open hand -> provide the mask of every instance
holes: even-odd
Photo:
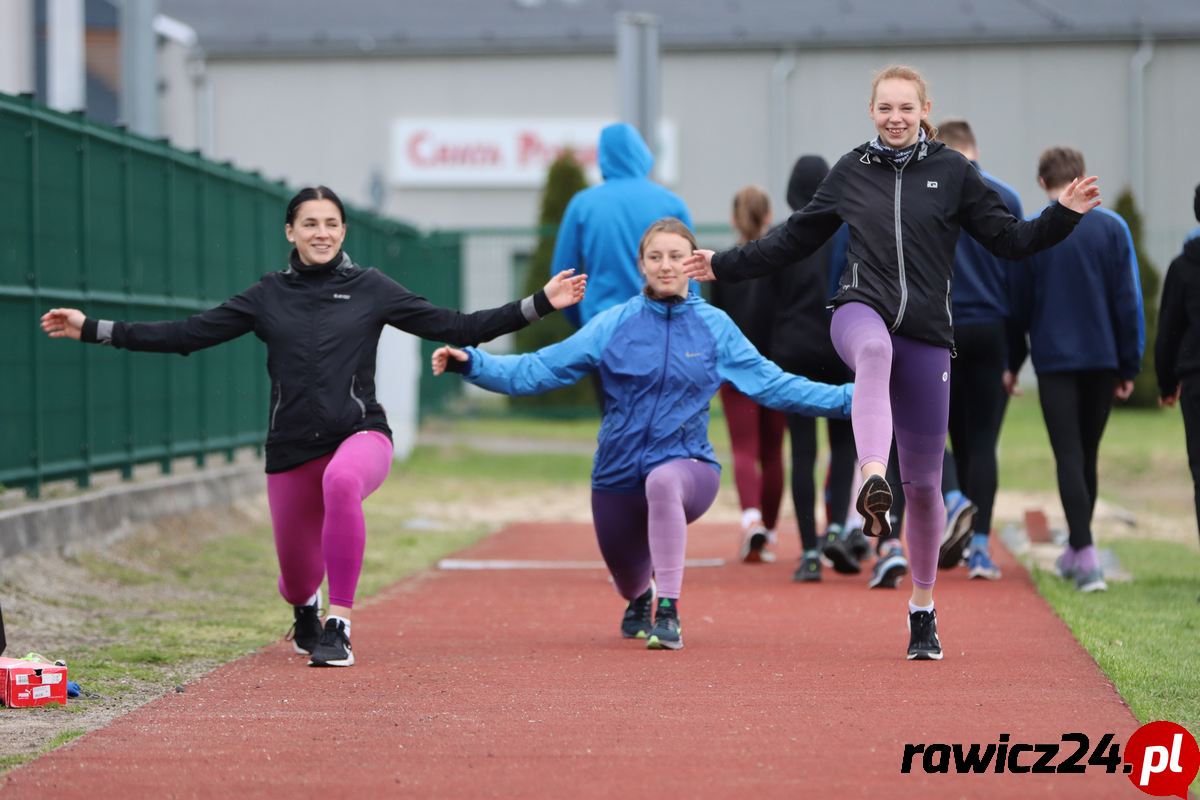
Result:
[[[714,251],[703,249],[695,249],[693,254],[683,261],[681,266],[690,279],[705,282],[717,280],[712,268],[711,261]]]
[[[50,310],[41,317],[40,322],[42,329],[52,338],[68,338],[76,340],[81,339],[82,326],[87,317],[81,310],[70,308],[56,308]]]
[[[573,276],[575,269],[566,269],[553,276],[543,289],[555,309],[562,309],[573,305],[579,302],[585,294],[587,277],[586,273]]]
[[[469,359],[466,351],[448,346],[442,346],[434,351],[431,358],[432,364],[432,371],[434,376],[439,376],[445,372],[448,359],[453,358],[460,362],[465,362]]]
[[[1074,179],[1063,191],[1058,198],[1058,202],[1065,207],[1082,215],[1101,204],[1100,190],[1096,183],[1098,179],[1095,175],[1082,179]]]

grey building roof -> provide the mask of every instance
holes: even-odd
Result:
[[[615,15],[622,11],[654,13],[661,19],[660,39],[663,50],[764,49],[888,45],[1131,40],[1147,35],[1160,39],[1200,39],[1200,0],[829,0],[342,0],[160,0],[160,11],[193,27],[209,57],[275,57],[420,55],[473,53],[610,52],[614,47]]]

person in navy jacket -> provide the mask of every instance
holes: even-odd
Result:
[[[691,230],[678,219],[665,219],[651,225],[640,241],[638,263],[646,281],[642,293],[601,313],[568,339],[530,354],[495,356],[474,348],[440,348],[433,354],[433,372],[459,371],[469,382],[495,392],[514,395],[534,394],[569,385],[592,373],[599,373],[605,401],[592,474],[592,510],[598,545],[620,595],[629,601],[620,627],[626,638],[646,638],[649,649],[679,649],[683,644],[677,610],[683,575],[687,524],[699,518],[714,501],[721,471],[708,437],[709,403],[721,383],[728,382],[758,403],[781,411],[846,418],[850,415],[852,387],[827,385],[784,372],[757,351],[727,315],[691,292],[681,264],[697,247]]]
[[[998,580],[1001,572],[989,555],[989,538],[998,477],[996,448],[1008,398],[1001,381],[1007,365],[1006,321],[1008,314],[1008,275],[1011,263],[992,254],[966,232],[959,235],[956,247],[952,306],[957,354],[951,373],[949,432],[961,498],[947,499],[947,509],[962,502],[975,504],[973,524],[961,532],[969,536],[968,577]],[[977,141],[966,120],[943,120],[938,129],[940,139],[963,155],[977,168],[983,181],[997,193],[1014,217],[1023,218],[1021,203],[1014,189],[979,167]],[[963,540],[948,560],[952,565],[961,556]]]
[[[1101,591],[1107,588],[1093,542],[1091,522],[1097,495],[1097,461],[1099,445],[1114,399],[1128,399],[1141,366],[1145,334],[1138,266],[1129,228],[1121,217],[1105,208],[1083,217],[1071,238],[1033,256],[1012,270],[1009,367],[1002,380],[1009,394],[1016,392],[1017,374],[1029,352],[1037,375],[1039,398],[1056,463],[1059,491],[1069,530],[1069,545],[1058,561],[1060,574],[1073,580],[1081,592]],[[1057,147],[1046,150],[1039,159],[1038,182],[1052,200],[1064,187],[1085,173],[1083,154],[1073,148]]]

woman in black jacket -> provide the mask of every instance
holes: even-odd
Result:
[[[1182,252],[1169,266],[1163,286],[1155,347],[1155,363],[1160,395],[1160,405],[1173,406],[1178,403],[1182,411],[1188,460],[1192,477],[1197,524],[1200,529],[1200,237],[1186,241]],[[1194,202],[1195,217],[1200,221],[1200,185],[1197,185]]]
[[[891,494],[884,476],[894,426],[908,510],[908,543],[913,590],[909,605],[909,659],[941,659],[932,592],[945,513],[940,483],[948,419],[949,375],[953,336],[950,295],[954,253],[960,229],[964,229],[997,256],[1017,260],[1064,239],[1084,213],[1100,203],[1095,177],[1073,182],[1038,219],[1027,222],[1016,219],[967,159],[936,141],[928,119],[931,108],[924,79],[913,69],[896,65],[880,72],[873,82],[869,110],[878,136],[839,159],[809,204],[762,239],[718,254],[699,250],[685,266],[696,280],[742,280],[772,273],[812,253],[845,222],[850,228],[850,244],[830,330],[839,355],[856,374],[852,423],[864,482],[857,501],[868,536],[887,533]]]
[[[361,502],[385,480],[392,458],[391,432],[374,392],[377,343],[385,323],[421,337],[463,345],[476,344],[519,329],[549,313],[577,302],[583,295],[587,276],[570,277],[570,270],[558,274],[536,295],[496,308],[467,314],[434,306],[375,269],[358,267],[341,248],[347,232],[343,205],[334,192],[324,186],[302,190],[287,204],[285,233],[294,246],[286,269],[272,273],[221,305],[180,321],[137,323],[91,319],[75,308],[54,308],[42,316],[40,325],[53,338],[67,338],[132,350],[187,354],[253,332],[267,344],[267,368],[272,383],[266,456],[269,501],[280,568],[279,591],[294,608],[293,640],[296,651],[309,654],[311,666],[351,666],[350,618],[366,540]],[[328,574],[330,607],[323,626],[320,620],[320,584]]]

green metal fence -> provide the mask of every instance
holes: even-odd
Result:
[[[0,95],[0,372],[6,384],[0,392],[0,484],[25,488],[33,496],[47,480],[73,479],[86,486],[93,471],[118,469],[128,476],[136,464],[158,462],[168,471],[172,459],[222,453],[231,458],[235,448],[260,444],[265,438],[268,388],[263,344],[251,336],[187,357],[129,353],[50,340],[37,327],[38,316],[53,306],[74,306],[100,318],[135,320],[178,318],[219,303],[284,263],[289,248],[282,234],[283,210],[293,189],[126,132],[48,110],[29,99]],[[422,236],[412,227],[349,208],[347,249],[359,263],[376,266],[438,305],[460,306],[459,245],[454,236]],[[421,410],[440,405],[460,382],[422,380]]]

